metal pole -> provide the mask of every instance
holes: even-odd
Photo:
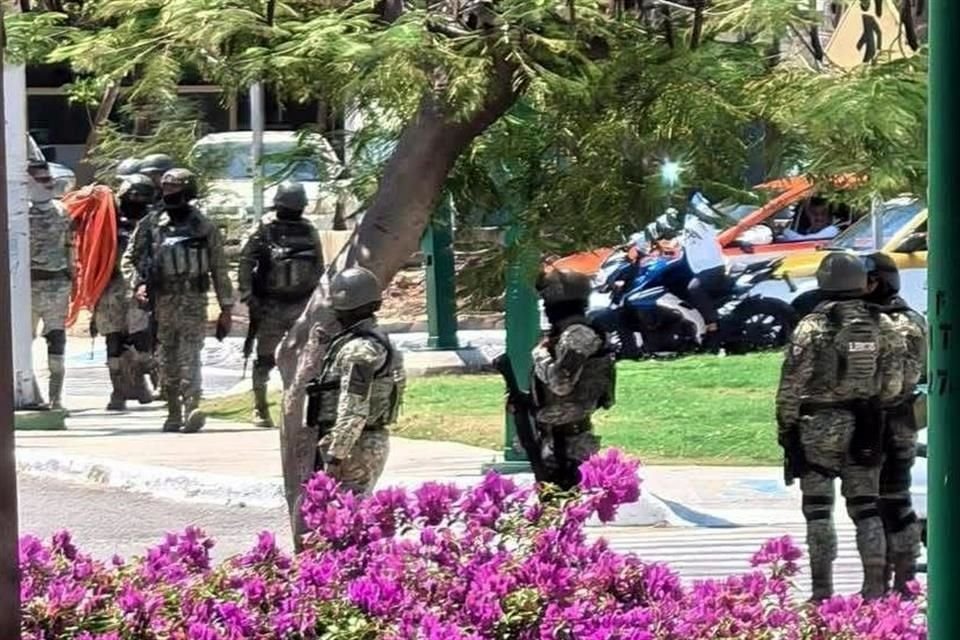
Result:
[[[871,208],[872,242],[873,243],[872,250],[877,251],[883,247],[883,239],[881,213],[882,213],[882,200],[878,194],[873,194],[871,198]]]
[[[960,551],[955,547],[960,534],[960,436],[954,428],[960,405],[960,387],[954,385],[954,376],[960,376],[960,336],[952,336],[953,326],[960,328],[960,273],[950,255],[960,244],[960,225],[951,213],[956,176],[960,168],[960,135],[953,121],[960,107],[960,66],[956,62],[960,49],[960,3],[956,0],[934,0],[930,3],[929,36],[930,51],[929,92],[929,265],[928,310],[930,327],[929,418],[929,478],[930,504],[929,527],[929,630],[931,640],[953,640],[960,637]]]
[[[457,332],[456,283],[455,260],[453,242],[453,208],[449,197],[444,197],[441,202],[424,235],[421,245],[424,258],[427,307],[428,335],[427,348],[437,350],[457,350],[459,346]]]
[[[265,126],[264,105],[264,95],[262,82],[256,82],[249,89],[250,111],[250,118],[252,137],[251,159],[253,175],[253,198],[254,214],[258,219],[263,215],[264,207],[264,197],[263,188],[264,184],[262,167],[263,145],[263,138]]]
[[[14,393],[11,291],[11,274],[9,269],[0,267],[0,638],[20,639],[20,613],[18,555],[18,504],[14,430]],[[6,179],[0,181],[0,265],[10,265],[7,188]],[[4,135],[0,140],[0,175],[6,177],[7,126]],[[5,45],[5,35],[0,31],[0,66],[3,64],[3,49]],[[0,113],[4,113],[4,85],[0,81]],[[11,144],[25,146],[25,138],[15,137]],[[2,29],[2,10],[0,10],[0,30]]]

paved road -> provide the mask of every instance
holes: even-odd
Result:
[[[217,541],[216,557],[223,558],[248,550],[259,531],[275,530],[282,543],[287,544],[285,512],[279,509],[270,510],[236,506],[222,507],[174,502],[117,490],[26,476],[20,476],[21,531],[45,536],[64,528],[71,530],[84,550],[106,560],[115,553],[128,557],[139,554],[160,540],[165,532],[182,529],[186,525],[198,525]],[[749,570],[750,556],[769,538],[790,534],[801,544],[804,536],[802,524],[783,527],[750,527],[719,529],[695,528],[650,528],[628,527],[590,530],[592,535],[603,535],[619,551],[635,553],[646,560],[667,562],[684,578],[690,580],[724,576]],[[840,527],[840,557],[836,566],[837,588],[845,594],[859,590],[861,576],[851,524],[843,522]],[[804,593],[809,588],[807,576],[801,576],[799,584]]]

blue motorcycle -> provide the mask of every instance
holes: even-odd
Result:
[[[683,298],[693,274],[682,252],[645,254],[633,259],[625,247],[616,251],[605,260],[595,278],[595,294],[591,301],[590,320],[608,331],[622,358],[631,358],[686,354],[701,350],[706,326],[700,313]],[[772,279],[782,259],[778,258],[736,266],[728,272],[729,287],[717,301],[720,346],[728,353],[738,354],[780,347],[786,344],[797,322],[796,311],[784,301],[751,293],[756,284]]]

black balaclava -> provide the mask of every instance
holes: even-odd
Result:
[[[278,220],[291,222],[301,220],[303,216],[302,210],[296,210],[278,206],[276,209],[276,215]]]
[[[557,302],[544,305],[544,311],[551,326],[551,333],[558,333],[562,331],[564,322],[572,319],[585,317],[588,305],[586,300],[569,301]]]
[[[357,324],[373,317],[381,307],[382,302],[378,301],[355,309],[349,310],[340,310],[336,311],[336,315],[338,322],[343,329],[347,329]]]

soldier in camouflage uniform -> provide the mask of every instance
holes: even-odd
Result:
[[[876,598],[885,592],[886,539],[877,504],[882,456],[882,434],[875,420],[880,405],[900,395],[903,377],[901,365],[904,349],[902,340],[891,319],[861,299],[866,291],[867,275],[862,259],[852,254],[839,252],[824,257],[816,276],[825,300],[799,322],[788,346],[776,400],[779,441],[790,459],[802,459],[801,469],[793,472],[801,479],[802,507],[807,524],[814,602],[833,596],[832,566],[837,554],[837,541],[832,516],[835,493],[834,481],[839,476],[849,515],[856,525],[858,549],[864,569],[863,597]]]
[[[362,268],[348,268],[337,274],[330,284],[332,304],[343,330],[332,341],[317,376],[308,387],[309,400],[307,415],[307,427],[317,429],[318,445],[317,467],[339,481],[343,487],[358,493],[371,493],[384,468],[389,449],[388,427],[396,421],[405,385],[402,354],[392,347],[388,337],[378,330],[375,314],[382,302],[379,280],[369,271]]]
[[[202,387],[200,358],[206,331],[208,291],[212,282],[221,310],[217,324],[217,337],[222,340],[230,331],[233,293],[220,231],[189,202],[196,197],[196,178],[186,169],[172,169],[162,178],[163,210],[149,215],[138,224],[123,260],[124,272],[138,301],[145,303],[152,297],[162,355],[164,394],[169,407],[163,431],[197,432],[205,425],[205,414],[199,409]]]
[[[148,213],[155,198],[155,190],[152,181],[143,174],[126,175],[118,191],[116,207],[117,215],[117,242],[118,256],[115,274],[100,297],[94,310],[94,331],[104,335],[107,349],[107,364],[110,375],[112,390],[107,409],[121,411],[125,409],[128,390],[132,393],[142,405],[154,400],[144,378],[151,367],[151,354],[152,348],[148,312],[132,300],[131,292],[122,273],[122,257],[138,223]],[[133,361],[124,368],[124,356]],[[129,354],[128,347],[134,352]]]
[[[238,271],[238,287],[241,301],[248,305],[251,331],[256,337],[257,349],[252,378],[254,398],[253,425],[265,428],[273,428],[267,396],[267,386],[271,370],[276,366],[275,352],[282,338],[299,317],[319,281],[323,267],[322,246],[314,225],[302,217],[308,202],[303,185],[297,182],[288,181],[279,185],[274,200],[275,213],[265,215],[243,245]]]
[[[615,394],[615,364],[613,352],[608,347],[605,333],[591,326],[585,317],[591,287],[589,278],[578,273],[554,270],[542,276],[537,284],[551,326],[547,338],[533,350],[533,382],[532,387],[536,423],[542,447],[543,462],[560,487],[568,490],[579,483],[579,465],[599,450],[600,440],[593,432],[591,416],[599,408],[613,407]]]
[[[896,263],[889,255],[879,252],[866,257],[869,290],[866,300],[879,306],[890,318],[905,341],[906,349],[903,365],[903,392],[886,412],[886,454],[880,477],[879,509],[887,532],[888,578],[893,576],[893,588],[905,596],[908,592],[907,584],[915,578],[917,561],[921,548],[921,528],[912,506],[910,488],[912,467],[915,461],[918,429],[925,424],[925,416],[917,420],[917,412],[926,413],[922,403],[917,402],[917,385],[925,380],[927,345],[927,324],[924,317],[909,307],[899,295],[900,279]]]
[[[31,264],[32,326],[35,338],[38,324],[43,323],[43,335],[47,343],[49,375],[49,407],[56,410],[62,409],[62,391],[65,373],[64,357],[66,341],[65,324],[71,291],[74,268],[73,224],[64,206],[54,198],[54,182],[47,163],[35,163],[29,167],[30,208],[29,212]]]

